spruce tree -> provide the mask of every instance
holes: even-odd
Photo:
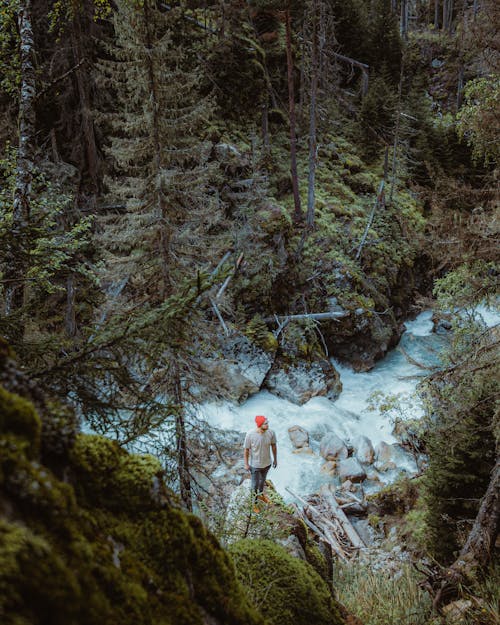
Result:
[[[210,100],[201,96],[198,87],[200,80],[199,72],[191,68],[175,32],[185,28],[180,8],[167,12],[158,9],[156,3],[148,0],[142,3],[119,2],[114,16],[115,40],[108,49],[111,59],[100,61],[101,83],[113,97],[113,111],[103,115],[103,121],[110,126],[111,143],[107,150],[111,169],[106,181],[112,205],[123,205],[118,214],[108,213],[102,217],[102,239],[111,257],[108,267],[113,266],[113,280],[127,279],[136,296],[142,293],[159,300],[170,292],[181,274],[197,260],[206,258],[206,243],[200,239],[200,232],[218,219],[217,209],[208,189],[211,168],[208,162],[211,145],[201,138],[212,111]]]

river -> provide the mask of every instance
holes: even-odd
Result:
[[[333,432],[349,444],[358,435],[368,436],[374,446],[382,441],[391,444],[398,444],[393,432],[394,418],[406,419],[422,416],[422,408],[415,392],[418,383],[434,367],[439,367],[439,356],[448,340],[448,336],[432,333],[432,311],[424,311],[414,320],[406,323],[406,329],[398,346],[387,354],[371,371],[359,373],[332,360],[340,374],[343,389],[338,399],[334,402],[322,397],[315,397],[300,407],[265,391],[259,392],[240,405],[223,402],[205,403],[200,410],[200,416],[213,426],[241,432],[242,444],[245,432],[255,427],[254,418],[260,414],[268,418],[271,429],[275,431],[278,443],[278,468],[271,470],[268,477],[285,500],[292,499],[286,488],[302,495],[312,493],[324,482],[331,482],[332,478],[321,473],[320,469],[324,461],[319,452],[319,443],[324,433]],[[397,446],[397,469],[381,475],[382,483],[393,481],[400,474],[413,475],[418,471],[414,458]],[[309,432],[313,454],[296,454],[288,434],[288,428],[298,424]],[[392,396],[394,406],[389,410],[380,410],[371,404],[375,393]],[[499,314],[484,307],[478,309],[488,327],[499,323]],[[368,482],[363,483],[366,491],[376,489],[380,485]]]

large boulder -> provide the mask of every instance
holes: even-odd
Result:
[[[365,436],[361,435],[354,439],[353,444],[355,451],[355,456],[360,463],[365,464],[372,464],[374,460],[375,456],[375,452],[372,444],[369,438]]]
[[[312,397],[323,396],[331,400],[337,399],[342,389],[339,373],[327,359],[313,362],[299,361],[291,366],[277,360],[267,375],[264,385],[270,392],[297,405],[301,405],[309,401]]]
[[[337,467],[337,471],[340,481],[343,482],[346,480],[349,480],[353,483],[358,483],[364,481],[366,478],[366,473],[364,469],[361,465],[356,458],[352,457],[340,461]]]
[[[320,455],[327,460],[340,460],[348,458],[348,450],[345,442],[333,433],[328,433],[321,439],[320,446]]]
[[[274,354],[260,348],[243,335],[236,335],[224,341],[221,347],[222,357],[212,359],[205,359],[202,364],[205,374],[210,380],[210,387],[218,389],[218,394],[227,399],[240,403],[259,391],[274,361]]]
[[[377,462],[382,463],[393,461],[393,447],[384,441],[382,441],[376,445],[375,450],[375,458]]]
[[[288,428],[288,433],[293,445],[297,449],[307,447],[309,447],[309,434],[305,429],[297,425]]]

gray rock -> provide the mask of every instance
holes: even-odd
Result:
[[[347,447],[343,440],[333,433],[328,433],[321,439],[320,446],[320,455],[327,460],[340,460],[348,458],[348,452]]]
[[[320,472],[327,475],[331,475],[331,476],[335,475],[336,466],[337,466],[335,461],[326,461],[321,467]]]
[[[294,557],[298,558],[302,560],[306,560],[306,556],[304,550],[301,545],[298,539],[295,535],[290,535],[284,540],[277,540],[285,549],[288,553]]]
[[[296,449],[305,447],[309,447],[309,434],[305,429],[297,425],[288,428],[288,433],[293,445]]]
[[[375,450],[375,458],[378,462],[382,463],[392,461],[393,457],[393,450],[392,446],[383,441],[376,445]]]
[[[349,480],[353,483],[358,483],[363,481],[366,477],[366,473],[362,466],[355,458],[351,457],[340,461],[337,467],[337,472],[339,476],[341,482]]]
[[[274,355],[264,351],[240,334],[232,337],[224,342],[221,347],[222,357],[202,360],[202,365],[206,375],[210,378],[212,387],[217,388],[221,397],[240,403],[259,391],[264,380],[274,361]]]
[[[356,451],[355,456],[360,463],[367,464],[372,464],[375,458],[375,452],[372,444],[369,438],[361,435],[355,438],[353,442],[353,446]]]
[[[275,363],[265,379],[264,385],[270,392],[295,404],[302,405],[315,396],[324,396],[331,400],[337,399],[342,389],[339,375],[331,363],[325,360],[310,363],[302,361],[295,365],[284,368],[279,363]]]
[[[379,462],[377,461],[374,465],[375,469],[380,472],[385,472],[396,469],[396,465],[395,462],[391,461]]]
[[[230,361],[234,361],[240,374],[251,382],[260,389],[267,374],[273,365],[275,355],[265,351],[257,346],[244,336],[238,335],[225,341],[222,347],[222,351],[225,358]]]

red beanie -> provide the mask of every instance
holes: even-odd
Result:
[[[259,415],[255,417],[255,421],[258,427],[260,428],[265,421],[267,420],[265,416]]]

